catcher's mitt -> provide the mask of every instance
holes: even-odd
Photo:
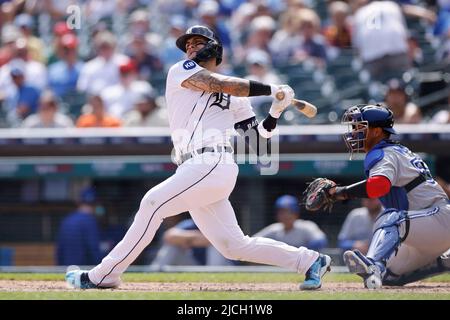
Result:
[[[307,210],[312,211],[317,211],[321,209],[327,210],[331,211],[333,205],[336,200],[333,196],[329,194],[329,189],[330,189],[336,186],[335,182],[326,178],[317,178],[309,184],[303,195],[303,201]]]

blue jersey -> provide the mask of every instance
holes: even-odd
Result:
[[[95,265],[101,261],[99,231],[96,219],[93,215],[78,211],[75,211],[63,220],[59,232],[58,237],[57,260],[59,265]]]

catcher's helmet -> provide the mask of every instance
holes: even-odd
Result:
[[[354,152],[359,152],[363,151],[367,133],[367,127],[379,127],[391,134],[396,134],[396,132],[393,128],[394,120],[392,111],[388,108],[378,104],[374,105],[364,104],[359,104],[348,109],[344,114],[342,120],[342,124],[346,124],[348,126],[348,130],[346,134],[344,134],[344,140],[351,154]]]
[[[189,38],[196,35],[205,37],[208,41],[205,47],[198,51],[196,56],[197,57],[193,60],[197,62],[202,61],[206,61],[214,57],[216,58],[216,65],[218,65],[222,62],[223,48],[222,44],[220,40],[214,32],[209,28],[205,26],[197,25],[189,28],[184,35],[180,36],[176,41],[177,47],[184,52],[186,52],[186,43]]]

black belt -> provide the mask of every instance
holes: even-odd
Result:
[[[229,146],[218,146],[216,147],[205,147],[195,150],[195,152],[191,152],[183,154],[180,158],[181,162],[180,164],[185,162],[187,160],[197,155],[202,154],[206,152],[232,152],[232,148]]]

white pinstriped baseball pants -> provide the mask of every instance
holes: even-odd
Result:
[[[237,222],[234,211],[228,199],[234,188],[238,172],[238,167],[234,161],[231,153],[204,153],[188,160],[179,166],[175,174],[146,193],[141,202],[140,207],[132,224],[121,242],[103,259],[101,263],[89,271],[89,277],[92,282],[100,286],[118,285],[120,281],[120,276],[150,243],[164,218],[188,211],[200,230],[224,257],[231,259],[283,267],[296,272],[304,274],[318,257],[319,253],[303,247],[297,248],[275,240],[259,237],[249,237],[244,235]]]

